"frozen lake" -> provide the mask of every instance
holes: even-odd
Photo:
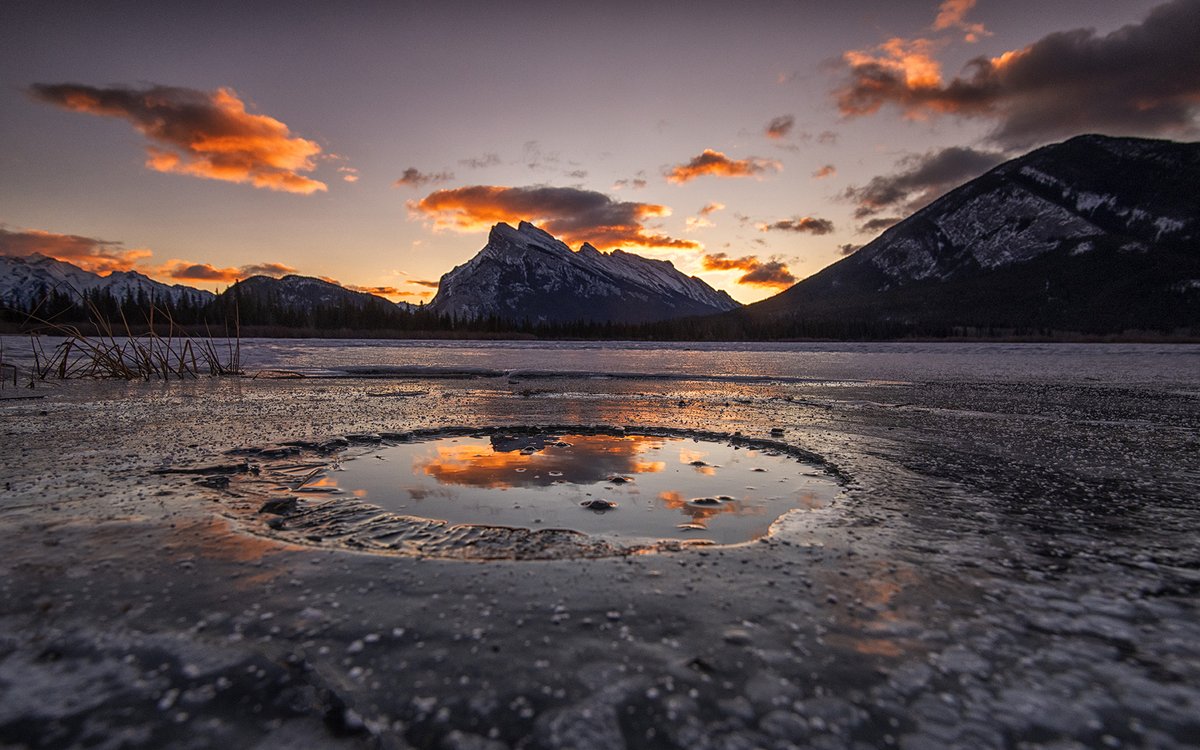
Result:
[[[249,373],[265,369],[291,370],[307,374],[340,374],[349,369],[403,372],[425,369],[485,374],[492,373],[640,376],[728,380],[865,381],[1089,382],[1110,384],[1186,386],[1200,382],[1200,344],[1108,344],[892,342],[870,343],[727,343],[464,341],[343,339],[246,339],[241,342],[242,365]],[[6,360],[25,364],[30,359],[28,338],[0,335]],[[47,337],[44,347],[50,351],[56,339]]]
[[[0,432],[0,744],[67,747],[128,746],[525,748],[962,748],[1195,747],[1200,723],[1200,347],[1143,345],[917,344],[672,345],[247,340],[245,367],[334,376],[123,383],[74,381],[1,392]],[[545,482],[573,479],[585,495],[569,497],[572,514],[597,486],[618,502],[617,511],[583,518],[618,525],[648,496],[716,497],[681,509],[721,510],[751,480],[718,487],[694,460],[732,470],[733,455],[689,455],[703,431],[791,445],[838,478],[838,494],[795,506],[756,541],[693,547],[675,542],[627,554],[604,541],[612,525],[540,548],[531,511]],[[475,508],[416,508],[441,489],[485,489],[499,483],[506,502],[494,534],[450,521],[480,521]],[[613,461],[608,440],[582,449],[594,434],[646,434],[665,446]],[[545,434],[579,447],[577,465],[558,452],[506,437]],[[684,516],[664,499],[662,525],[675,532]],[[662,472],[637,472],[629,461],[665,464]],[[450,522],[397,521],[406,512]]]
[[[243,350],[246,366],[314,371],[345,366],[380,367],[472,368],[562,373],[633,374],[695,377],[821,380],[870,380],[1086,381],[1119,384],[1183,384],[1200,382],[1200,345],[1104,344],[909,343],[712,343],[582,342],[451,342],[339,340],[283,340],[259,339],[245,341]]]

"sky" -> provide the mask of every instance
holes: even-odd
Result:
[[[1085,132],[1195,140],[1200,119],[1200,0],[1024,0],[652,2],[393,2],[81,3],[11,0],[0,5],[0,256],[40,252],[100,273],[135,269],[160,280],[218,290],[247,275],[300,273],[410,302],[429,301],[440,276],[480,251],[494,222],[529,220],[577,248],[583,243],[665,259],[746,303],[762,299],[850,254],[915,209],[1010,157]]]

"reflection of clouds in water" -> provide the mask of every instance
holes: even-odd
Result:
[[[757,516],[765,514],[766,509],[758,505],[747,505],[737,500],[725,501],[711,505],[698,505],[691,502],[693,498],[689,498],[676,491],[665,491],[659,493],[657,498],[664,507],[670,510],[676,510],[688,517],[688,521],[704,525],[709,520],[723,514],[728,514],[738,516]]]
[[[708,454],[707,452],[695,450],[687,448],[681,448],[679,452],[679,461],[683,464],[690,464],[694,462],[703,460]]]
[[[916,629],[921,614],[914,603],[904,604],[897,601],[901,593],[920,584],[922,580],[914,568],[881,561],[874,565],[873,576],[851,581],[851,595],[863,605],[853,608],[845,618],[850,632],[835,634],[829,639],[832,644],[848,647],[858,653],[873,656],[898,657],[911,652],[915,644],[913,639],[902,635]]]
[[[444,446],[435,446],[424,456],[414,457],[413,472],[433,477],[440,483],[489,488],[501,488],[521,486],[548,486],[556,482],[590,484],[602,482],[612,475],[631,475],[662,472],[666,467],[665,462],[641,460],[640,454],[662,446],[663,439],[641,436],[566,435],[550,437],[540,436],[530,438],[514,437],[494,438],[491,443],[473,442]],[[571,447],[555,446],[560,439]],[[522,453],[522,448],[531,448],[536,452]]]

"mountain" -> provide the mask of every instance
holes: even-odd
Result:
[[[221,294],[209,310],[229,320],[235,318],[244,326],[271,326],[288,329],[356,331],[404,328],[415,322],[408,310],[382,297],[345,288],[335,283],[317,278],[295,275],[280,277],[254,276],[238,282]]]
[[[269,300],[281,309],[293,311],[346,306],[358,309],[370,307],[393,310],[398,309],[396,304],[376,295],[347,289],[335,283],[318,278],[295,275],[289,275],[278,278],[259,275],[240,280],[224,292],[222,296],[239,296],[243,300],[254,299]]]
[[[213,299],[213,293],[182,285],[169,285],[155,281],[135,271],[117,271],[104,276],[87,271],[70,263],[50,258],[40,254],[34,254],[27,256],[0,256],[0,305],[23,310],[31,309],[55,290],[68,294],[75,292],[107,291],[118,299],[143,295],[148,299],[176,304],[186,299],[193,305],[200,305]]]
[[[667,261],[649,259],[619,250],[606,254],[585,243],[577,252],[547,233],[524,221],[516,229],[503,222],[492,227],[486,246],[471,260],[442,276],[437,294],[427,307],[434,313],[451,315],[459,319],[499,318],[504,320],[543,323],[563,323],[581,321],[636,323],[729,311],[740,307],[739,303],[695,277],[687,277]]]
[[[1043,328],[1083,332],[1114,332],[1131,329],[1200,329],[1200,171],[1200,144],[1089,135],[1044,147],[1007,162],[939,198],[847,258],[775,296],[744,309],[744,328],[793,321],[887,322],[919,328],[955,327]]]

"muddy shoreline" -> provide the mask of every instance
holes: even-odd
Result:
[[[521,379],[237,380],[129,384],[74,382],[46,388],[44,399],[0,402],[4,467],[0,483],[0,743],[21,747],[442,747],[447,748],[796,747],[1188,746],[1200,732],[1200,541],[1200,411],[1194,389],[1032,383],[730,383],[540,378]],[[163,469],[219,464],[237,449],[461,425],[552,425],[635,426],[773,439],[818,456],[845,474],[845,500],[827,511],[796,517],[765,543],[717,549],[682,549],[595,559],[459,561],[291,544],[252,529],[224,490]]]

